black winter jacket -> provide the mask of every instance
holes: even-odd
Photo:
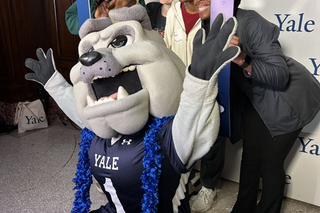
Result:
[[[280,32],[278,27],[265,19],[256,12],[251,10],[244,10],[239,8],[236,15],[238,22],[238,26],[236,34],[240,39],[241,47],[244,52],[252,58],[251,64],[253,72],[249,75],[239,67],[231,70],[231,109],[232,141],[235,142],[242,138],[242,122],[241,113],[244,106],[241,102],[243,98],[239,94],[245,94],[250,100],[256,110],[268,128],[271,134],[275,136],[292,132],[305,126],[314,118],[320,109],[320,84],[314,76],[301,64],[295,60],[283,54],[278,38]]]

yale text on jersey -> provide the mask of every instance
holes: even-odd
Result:
[[[95,154],[95,167],[98,167],[103,169],[114,170],[118,170],[118,165],[119,157],[102,156],[102,155]]]

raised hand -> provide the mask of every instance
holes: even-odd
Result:
[[[43,85],[44,86],[56,70],[55,64],[54,62],[52,48],[48,49],[47,53],[45,54],[41,47],[36,50],[36,54],[37,56],[39,61],[29,58],[27,58],[25,62],[25,66],[34,71],[34,73],[28,73],[24,76],[26,80],[35,81]]]
[[[108,17],[108,14],[111,9],[114,9],[116,1],[117,0],[112,0],[109,2],[105,1],[100,4],[97,8],[94,15],[95,18]]]
[[[240,48],[238,46],[234,46],[228,47],[231,40],[236,31],[237,23],[236,19],[234,17],[230,18],[225,23],[225,18],[223,14],[220,13],[216,18],[213,23],[210,31],[208,37],[204,43],[205,35],[203,28],[199,30],[196,35],[193,42],[193,53],[191,62],[191,66],[189,68],[189,72],[194,76],[206,80],[210,79],[214,73],[218,74],[221,69],[228,63],[234,59],[238,56],[240,52]]]

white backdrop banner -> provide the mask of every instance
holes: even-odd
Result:
[[[318,10],[320,7],[320,0],[281,0],[242,0],[239,8],[248,9],[252,9],[258,12],[265,18],[278,26],[281,32],[279,40],[280,40],[284,53],[300,62],[309,69],[309,70],[319,82],[320,80],[320,14]],[[315,205],[320,206],[320,112],[314,120],[304,128],[287,158],[285,163],[286,175],[286,181],[285,196]],[[242,142],[232,145],[227,142],[226,159],[225,168],[222,176],[227,179],[239,182],[239,177],[241,154],[241,150]]]

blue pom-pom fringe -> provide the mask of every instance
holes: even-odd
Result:
[[[164,123],[171,119],[173,116],[161,118],[154,118],[149,130],[146,133],[144,140],[145,145],[144,152],[143,165],[145,169],[141,177],[142,181],[142,188],[145,192],[142,201],[142,213],[156,213],[158,209],[157,209],[159,202],[158,185],[160,177],[161,171],[161,165],[163,157],[160,151],[161,147],[158,142],[158,136]]]
[[[73,203],[74,206],[71,212],[72,213],[85,213],[89,212],[91,204],[89,191],[90,193],[90,186],[92,183],[92,175],[90,167],[90,163],[88,154],[88,150],[91,144],[92,139],[95,135],[93,132],[86,128],[84,128],[81,132],[81,136],[82,140],[79,144],[79,145],[81,149],[78,154],[78,162],[77,166],[76,177],[72,180],[75,184],[74,190],[77,190],[75,194],[75,199]]]

